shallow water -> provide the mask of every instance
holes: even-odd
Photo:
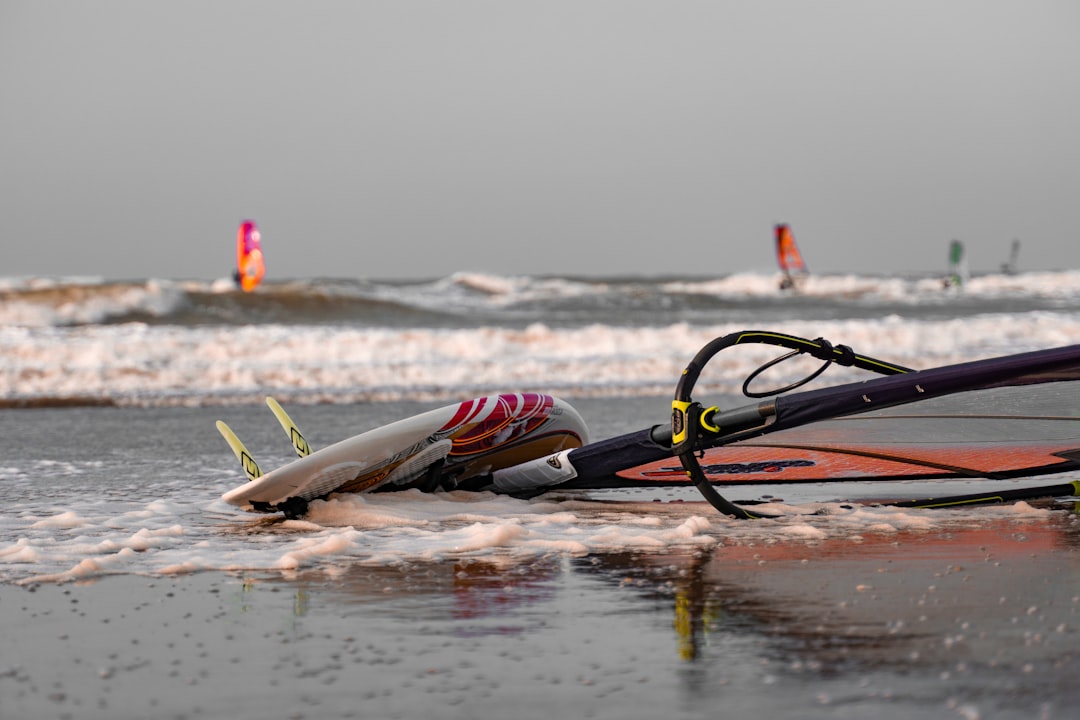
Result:
[[[758,486],[730,490],[732,499],[770,499],[770,511],[782,517],[770,523],[746,523],[717,514],[692,488],[553,493],[529,500],[469,492],[423,494],[418,491],[337,496],[314,502],[302,520],[240,512],[219,499],[222,493],[244,482],[237,463],[214,427],[214,420],[225,416],[265,469],[293,460],[291,445],[268,410],[260,405],[225,408],[81,408],[0,411],[0,431],[10,444],[0,468],[0,483],[9,509],[0,519],[0,580],[22,584],[74,581],[115,574],[155,575],[206,570],[332,570],[340,564],[378,565],[488,557],[527,561],[553,553],[575,555],[641,550],[705,551],[729,544],[808,542],[907,531],[938,531],[981,524],[989,518],[1018,523],[1042,523],[1051,511],[1024,504],[983,508],[971,513],[923,512],[866,504],[867,498],[932,496],[985,488],[1059,484],[1073,475],[1023,481],[928,483],[858,483]],[[432,407],[421,402],[299,407],[291,411],[315,448]],[[664,398],[574,399],[595,437],[609,437],[651,425],[639,418],[664,417]]]
[[[991,718],[1070,717],[1080,694],[1076,688],[1077,532],[1059,519],[1025,529],[989,527],[971,544],[965,535],[917,534],[880,542],[840,541],[822,546],[748,548],[736,553],[618,553],[582,557],[552,556],[525,563],[462,560],[383,567],[342,566],[337,573],[207,573],[159,579],[120,575],[87,585],[2,586],[0,596],[5,612],[0,709],[9,717],[503,717],[510,707],[521,718],[541,718],[554,712],[583,717],[711,717],[752,712],[784,717]]]

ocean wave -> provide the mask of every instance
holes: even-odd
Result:
[[[186,405],[260,402],[266,394],[302,403],[456,399],[499,392],[539,391],[570,396],[670,395],[686,364],[704,344],[718,336],[748,328],[740,324],[637,326],[594,325],[564,328],[535,323],[526,327],[420,328],[266,325],[184,327],[128,323],[113,325],[48,328],[0,328],[0,405],[15,407],[71,404]],[[981,315],[934,320],[909,320],[896,315],[870,320],[797,320],[758,329],[770,329],[849,345],[862,353],[918,369],[1023,351],[1080,343],[1080,314],[1041,312]],[[775,347],[741,346],[716,358],[698,385],[705,392],[738,395],[743,377],[777,353]],[[809,366],[786,362],[767,380],[778,387],[809,373]],[[850,371],[826,372],[825,381],[847,382],[861,378]]]
[[[337,323],[411,325],[429,325],[445,322],[435,302],[428,306],[398,302],[387,288],[372,288],[365,284],[346,281],[286,281],[264,284],[257,293],[241,293],[228,281],[203,282],[189,281],[151,280],[129,282],[99,282],[80,280],[74,281],[0,286],[0,327],[64,327],[132,323],[189,326],[213,324],[234,325],[280,323],[315,324]]]
[[[963,289],[944,289],[937,277],[880,277],[849,275],[811,275],[796,294],[780,292],[775,273],[742,273],[713,278],[587,278],[495,275],[463,272],[431,280],[397,281],[327,278],[270,281],[251,294],[239,292],[228,279],[212,281],[140,280],[114,283],[92,278],[37,278],[0,280],[0,327],[66,327],[132,323],[187,326],[212,325],[346,325],[360,327],[474,327],[496,325],[522,328],[537,322],[560,327],[603,325],[667,325],[675,322],[708,323],[722,321],[761,323],[810,316],[828,319],[880,317],[894,312],[922,320],[971,313],[1057,311],[1080,306],[1080,271],[975,276]]]
[[[139,283],[110,283],[88,279],[76,279],[68,281],[50,281],[43,279],[35,279],[22,284],[5,283],[0,289],[0,325],[33,327],[96,324],[110,322],[117,318],[142,319],[167,316],[177,313],[184,306],[186,298],[183,290],[169,282],[152,280]]]
[[[842,274],[807,276],[795,296],[810,301],[865,302],[911,307],[926,305],[964,306],[974,302],[982,303],[1015,300],[1043,301],[1052,308],[1080,301],[1080,270],[1048,271],[1017,274],[988,274],[971,278],[962,288],[945,287],[938,276],[895,277]],[[673,294],[711,295],[730,298],[782,296],[776,285],[774,275],[755,273],[741,273],[715,279],[673,280],[663,284],[664,291]]]

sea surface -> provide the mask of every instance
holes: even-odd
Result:
[[[525,696],[520,716],[707,717],[761,711],[776,717],[1069,717],[1080,697],[1074,679],[1080,667],[1080,516],[1062,499],[943,511],[903,510],[872,501],[984,489],[986,482],[759,486],[736,498],[768,501],[779,520],[739,521],[717,515],[692,489],[601,491],[517,499],[481,493],[387,493],[316,500],[303,520],[247,514],[220,501],[244,476],[213,422],[225,419],[266,469],[292,460],[291,446],[262,400],[271,394],[286,406],[315,448],[435,407],[493,392],[537,391],[556,394],[577,407],[597,440],[666,422],[675,385],[685,365],[708,340],[740,329],[772,330],[851,346],[857,352],[917,369],[1080,342],[1080,270],[975,276],[964,288],[944,288],[939,277],[812,276],[796,294],[780,292],[775,274],[652,278],[509,277],[464,272],[429,280],[304,279],[267,281],[256,293],[238,294],[227,281],[0,278],[0,492],[0,609],[33,608],[26,598],[122,589],[150,602],[167,582],[170,598],[213,577],[237,582],[224,609],[204,608],[217,635],[222,622],[253,623],[257,608],[342,644],[366,627],[381,657],[400,666],[329,672],[303,652],[293,675],[277,666],[256,672],[230,654],[213,671],[275,679],[257,698],[203,676],[207,713],[244,717],[291,707],[289,717],[495,717],[502,701]],[[100,659],[94,680],[48,680],[49,662],[33,655],[34,631],[20,623],[3,631],[21,641],[0,655],[0,717],[122,717],[101,696],[126,676],[116,660]],[[751,349],[716,357],[695,392],[706,402],[738,404],[742,379],[776,351]],[[145,713],[180,716],[185,696],[131,691]],[[127,675],[152,689],[175,677],[133,659]],[[77,634],[70,621],[40,646],[65,653],[57,637]],[[120,630],[138,608],[96,619]],[[806,370],[784,366],[770,379],[779,387]],[[853,380],[834,366],[818,384]],[[287,693],[291,681],[304,684],[304,703]],[[457,646],[466,664],[447,676]]]
[[[236,293],[230,281],[194,282],[155,279],[126,282],[38,278],[0,279],[0,403],[5,405],[98,404],[133,406],[245,404],[269,394],[298,403],[457,399],[488,393],[532,389],[567,395],[597,397],[669,395],[685,363],[711,338],[742,329],[774,330],[848,345],[861,353],[917,368],[1080,342],[1080,271],[975,276],[963,289],[943,289],[940,277],[811,276],[799,293],[781,293],[774,274],[742,274],[713,278],[632,278],[510,277],[462,273],[423,282],[318,279],[266,282],[253,294]],[[714,381],[718,390],[737,392],[743,376],[757,365],[757,355],[730,365]]]

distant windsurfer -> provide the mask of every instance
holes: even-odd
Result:
[[[1007,275],[1015,275],[1018,270],[1018,257],[1020,246],[1020,241],[1017,239],[1012,239],[1010,254],[1008,261],[1001,264],[1001,273]]]
[[[956,288],[962,288],[967,282],[969,275],[965,256],[963,243],[957,239],[953,239],[949,246],[949,268],[947,276],[943,280],[943,289]]]
[[[245,292],[251,292],[259,285],[265,273],[265,268],[261,246],[261,237],[255,222],[251,220],[245,220],[240,225],[237,236],[237,266],[233,276],[234,281],[239,289]]]
[[[808,270],[790,229],[787,224],[776,224],[775,229],[776,253],[778,266],[782,273],[782,278],[778,288],[783,291],[796,289],[797,283],[807,276]]]

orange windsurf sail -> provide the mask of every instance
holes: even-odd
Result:
[[[792,287],[798,279],[808,274],[808,269],[796,243],[793,235],[788,225],[784,224],[779,224],[775,226],[777,262],[784,277],[780,285],[782,289]]]

